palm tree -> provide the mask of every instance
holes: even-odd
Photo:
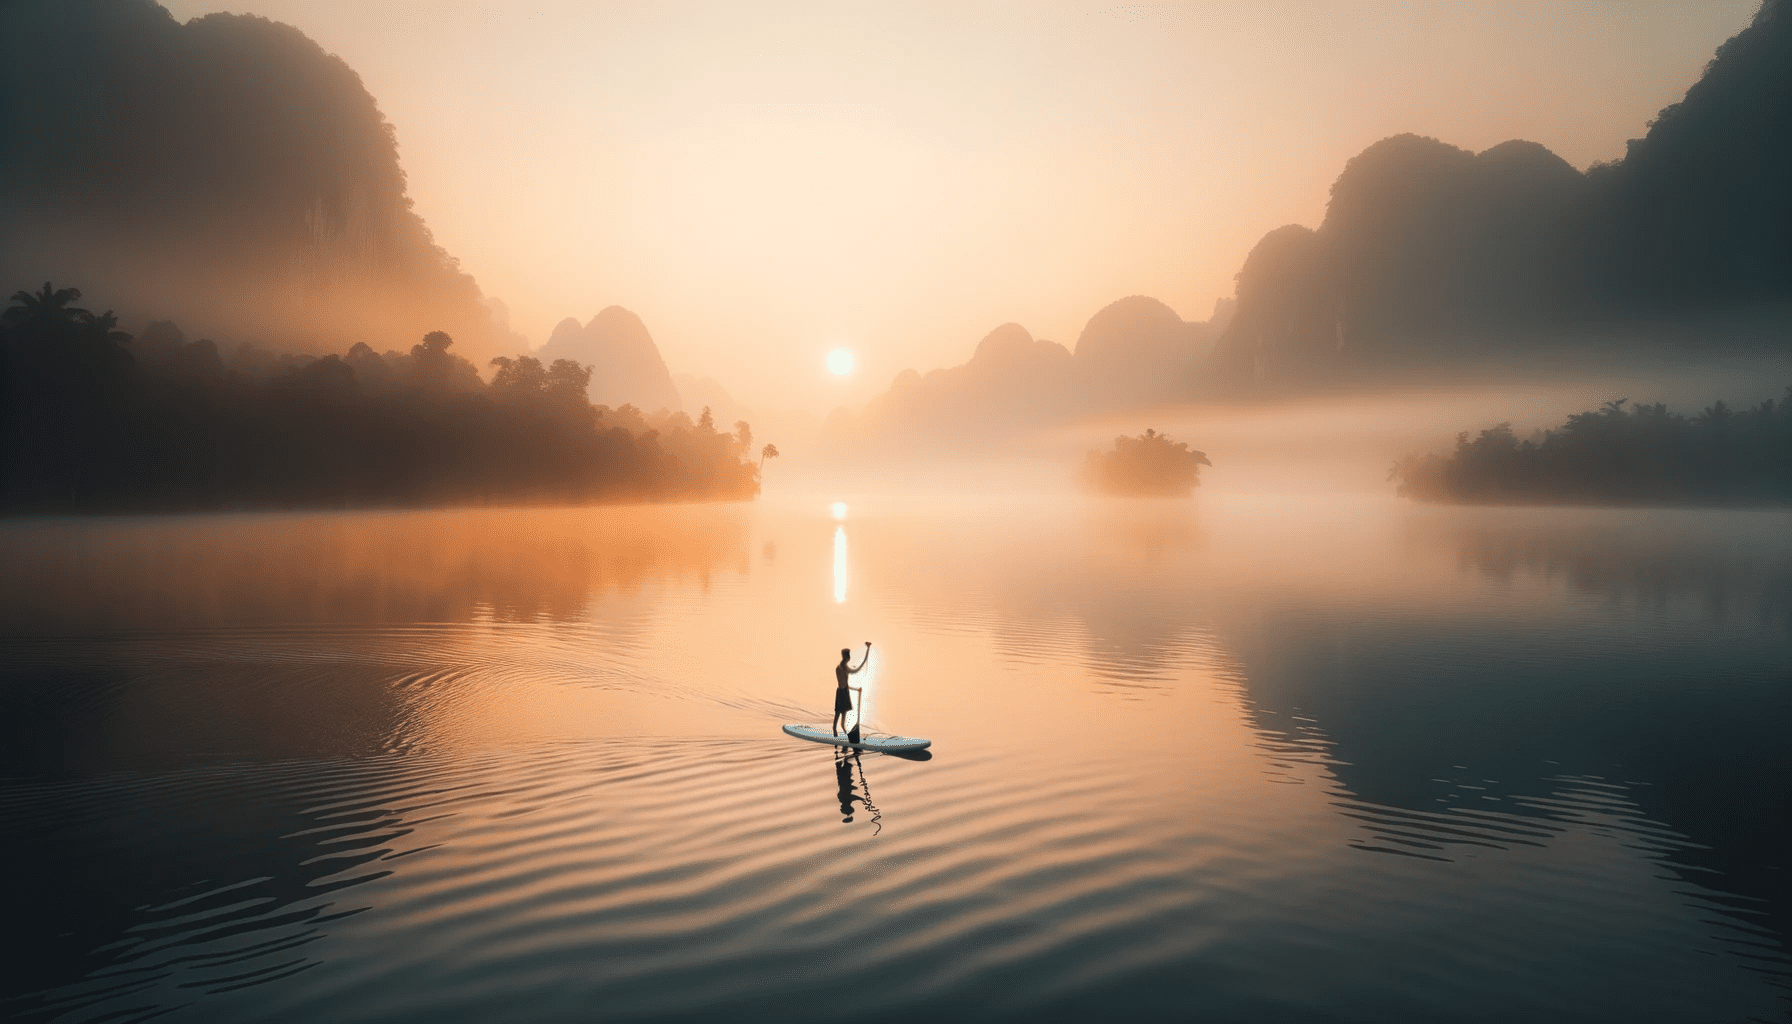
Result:
[[[768,443],[761,450],[760,468],[762,469],[765,460],[769,458],[777,458],[780,453],[775,445]]]
[[[127,333],[117,330],[118,318],[111,309],[102,314],[96,315],[84,310],[76,310],[77,320],[91,335],[95,339],[123,344],[131,341],[131,336]]]
[[[73,324],[92,315],[89,311],[69,304],[81,298],[81,291],[77,288],[54,289],[50,282],[46,281],[41,292],[17,291],[11,298],[12,305],[0,317],[6,324],[20,326],[43,323]]]
[[[92,368],[108,366],[115,370],[127,369],[134,361],[125,347],[131,340],[129,335],[117,330],[118,319],[111,310],[99,315],[72,304],[83,295],[78,288],[56,288],[48,281],[40,291],[18,291],[11,297],[12,305],[0,313],[0,323],[28,347],[37,349],[39,355],[52,360],[76,360]]]

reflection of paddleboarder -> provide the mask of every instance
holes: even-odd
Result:
[[[854,754],[843,750],[837,753],[835,759],[836,778],[838,790],[837,797],[843,817],[843,823],[852,823],[854,810],[853,804],[857,798],[855,791],[851,760]]]
[[[833,733],[837,736],[844,723],[844,716],[853,710],[852,692],[862,693],[862,687],[849,687],[848,682],[849,676],[862,670],[868,661],[871,646],[871,642],[866,642],[866,653],[857,667],[850,666],[850,649],[842,649],[840,662],[835,669],[837,684],[834,708]]]
[[[858,750],[841,749],[836,752],[835,764],[838,792],[837,797],[843,817],[842,822],[850,824],[854,819],[854,802],[862,804],[865,810],[871,814],[871,821],[875,826],[874,836],[881,832],[881,812],[872,801],[861,755]],[[854,785],[853,770],[856,766],[858,773],[858,786]]]

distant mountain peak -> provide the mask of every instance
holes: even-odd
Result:
[[[538,355],[544,362],[564,358],[594,369],[587,393],[594,404],[616,407],[629,403],[648,413],[663,409],[679,411],[683,403],[663,358],[639,316],[617,304],[602,309],[582,326],[573,318],[562,319]]]
[[[1146,295],[1133,295],[1109,303],[1090,318],[1079,336],[1074,352],[1079,361],[1123,359],[1143,349],[1184,340],[1188,326],[1174,310],[1160,300]]]
[[[1069,354],[1053,342],[1037,342],[1021,324],[1010,322],[995,328],[980,341],[967,365],[982,367],[998,367],[1014,364],[1032,358],[1043,352],[1048,358],[1053,349],[1067,356]]]

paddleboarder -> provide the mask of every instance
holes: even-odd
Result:
[[[866,651],[858,667],[850,666],[850,649],[842,649],[840,662],[835,669],[837,684],[834,706],[833,734],[837,736],[844,724],[844,717],[853,710],[852,693],[862,693],[862,688],[849,686],[848,682],[850,675],[860,672],[868,662],[871,646],[871,642],[866,642]]]

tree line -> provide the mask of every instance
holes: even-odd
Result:
[[[1389,471],[1401,495],[1424,501],[1474,503],[1699,504],[1764,504],[1792,502],[1792,387],[1784,398],[1737,410],[1720,401],[1692,417],[1670,412],[1664,404],[1627,404],[1627,398],[1608,402],[1600,409],[1571,415],[1561,427],[1521,441],[1506,422],[1484,430],[1471,438],[1467,431],[1458,434],[1453,452],[1407,455]]]
[[[188,340],[172,322],[153,323],[136,338],[118,330],[115,315],[77,307],[81,292],[45,284],[41,291],[18,291],[0,318],[0,508],[9,511],[130,511],[276,507],[745,499],[758,494],[759,476],[749,424],[718,432],[707,409],[696,423],[683,413],[593,406],[585,395],[591,371],[571,361],[499,356],[488,384],[469,361],[454,354],[449,334],[434,331],[404,353],[357,344],[342,356],[278,356],[240,345],[227,360],[212,340]]]

